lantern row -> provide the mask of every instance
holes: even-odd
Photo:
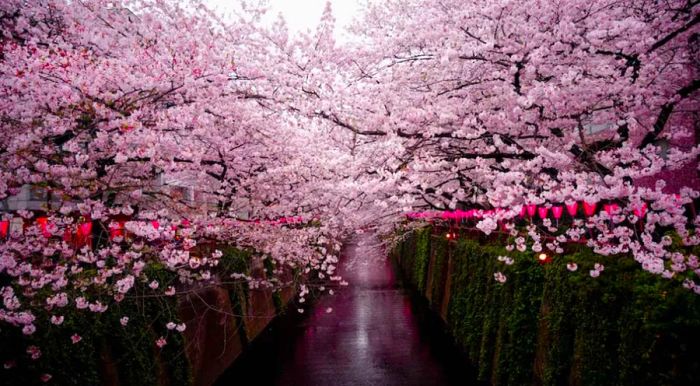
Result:
[[[583,201],[580,206],[579,202],[563,205],[541,206],[530,204],[514,207],[521,219],[527,217],[532,218],[537,217],[544,219],[550,216],[557,220],[562,217],[565,209],[569,216],[573,218],[577,217],[580,207],[583,207],[583,212],[586,217],[590,217],[596,214],[600,209],[597,203],[591,203]],[[460,219],[483,218],[504,213],[509,210],[504,208],[497,208],[488,210],[476,209],[448,211],[428,211],[410,212],[405,215],[410,219],[437,219],[435,218],[462,220]],[[602,204],[602,209],[610,216],[618,212],[620,206],[614,203]],[[636,217],[642,218],[646,215],[647,209],[647,204],[643,203],[632,211]]]
[[[88,219],[78,224],[74,232],[68,228],[64,233],[63,238],[65,242],[74,242],[80,247],[89,244],[92,233],[92,221]],[[258,219],[246,221],[247,222],[257,224],[279,225],[294,224],[300,224],[304,222],[302,216],[288,216],[270,220],[262,220]],[[123,237],[125,234],[125,223],[132,220],[120,219],[113,219],[110,224],[109,229],[109,234],[111,240],[117,237]],[[50,230],[51,226],[48,217],[39,217],[34,220],[41,232],[47,238],[53,234]],[[10,220],[0,220],[0,239],[4,239],[8,237],[10,229]],[[150,222],[154,229],[160,229],[160,221],[154,220]],[[184,218],[181,222],[181,226],[186,228],[190,226],[190,221]],[[25,220],[22,225],[23,230],[32,224]],[[177,226],[172,225],[173,230],[177,230]]]

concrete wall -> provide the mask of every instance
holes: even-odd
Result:
[[[208,386],[213,384],[246,348],[250,343],[260,335],[281,310],[277,309],[272,289],[252,289],[244,290],[239,286],[220,286],[198,291],[180,298],[180,319],[188,322],[185,337],[186,352],[191,366],[194,386]],[[280,304],[287,304],[293,296],[293,289],[287,289],[280,292]],[[253,277],[261,277],[265,275],[263,267],[255,267]],[[241,315],[233,302],[240,302]]]

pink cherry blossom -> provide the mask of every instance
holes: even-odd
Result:
[[[504,274],[500,272],[495,272],[494,275],[495,280],[500,283],[505,283],[507,279],[507,278]]]
[[[42,354],[40,349],[37,346],[31,345],[29,346],[28,346],[26,351],[30,356],[32,360],[36,360],[40,358]]]
[[[155,343],[158,348],[160,348],[164,347],[167,343],[166,339],[162,337],[159,337],[156,341]]]
[[[74,344],[76,344],[82,340],[82,338],[81,336],[77,334],[73,334],[71,337],[71,342]]]

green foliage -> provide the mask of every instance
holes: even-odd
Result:
[[[433,248],[432,261],[433,261],[431,275],[431,288],[428,289],[430,292],[431,305],[434,309],[439,311],[444,295],[444,285],[440,285],[446,281],[446,273],[449,253],[448,249],[450,246],[448,241],[441,237],[436,237],[432,243]],[[416,265],[423,263],[416,259]],[[424,264],[429,266],[429,261]]]
[[[584,247],[571,248],[566,254],[553,257],[553,261],[543,265],[538,263],[533,254],[508,252],[498,245],[464,238],[450,244],[439,236],[426,243],[422,238],[426,228],[409,237],[397,250],[405,275],[417,289],[421,289],[420,272],[424,266],[433,266],[431,296],[437,303],[447,281],[445,270],[446,248],[451,248],[452,272],[449,305],[447,319],[447,327],[478,370],[479,378],[494,385],[679,385],[700,384],[700,298],[671,280],[667,280],[644,271],[628,256],[599,256]],[[604,264],[605,268],[599,278],[590,278],[589,271],[595,263]],[[502,285],[494,280],[494,272],[502,272],[509,278]],[[516,263],[509,266],[497,260],[500,255],[513,257]],[[572,273],[565,268],[567,262],[577,262],[578,270]],[[422,256],[427,256],[433,260],[423,263]],[[427,244],[428,254],[423,250]]]
[[[18,329],[3,325],[0,331],[0,358],[1,362],[16,361],[16,368],[1,371],[0,385],[26,385],[43,384],[39,378],[41,374],[51,374],[51,384],[66,385],[99,385],[105,377],[106,368],[113,368],[120,383],[125,385],[140,384],[158,384],[160,379],[167,379],[172,385],[187,385],[192,383],[189,364],[184,351],[185,346],[182,336],[165,328],[165,324],[171,321],[178,323],[176,298],[149,297],[149,288],[144,283],[135,289],[134,295],[111,307],[104,313],[98,314],[85,310],[78,310],[70,304],[59,312],[66,318],[60,326],[51,325],[48,321],[40,321],[37,325],[47,328],[39,328],[35,334],[29,337],[23,336]],[[31,360],[25,351],[30,344],[40,348],[42,355],[38,360]],[[155,345],[155,340],[160,336],[166,337],[168,343],[160,350]],[[157,271],[149,272],[149,277],[164,282],[168,280]],[[121,326],[119,319],[123,316],[129,316],[129,324],[125,327]],[[70,341],[73,334],[81,335],[82,340],[75,345]]]

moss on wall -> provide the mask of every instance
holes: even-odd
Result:
[[[495,385],[679,385],[700,384],[700,298],[676,283],[645,272],[628,256],[599,256],[584,248],[571,248],[566,254],[554,257],[550,263],[539,265],[532,253],[513,253],[491,243],[464,238],[452,243],[437,235],[426,241],[427,228],[411,235],[395,250],[405,277],[419,292],[426,283],[433,302],[450,301],[446,323],[452,335],[478,370],[479,378]],[[445,266],[448,250],[452,263],[450,299],[440,299],[447,281]],[[606,270],[597,278],[591,278],[588,273],[596,262],[604,264]],[[513,256],[515,263],[509,267],[496,258],[501,255]],[[495,282],[494,275],[498,270],[507,275],[508,280],[502,284]],[[572,261],[578,264],[578,271],[569,273],[565,264]],[[430,267],[431,280],[424,280],[426,267]]]

